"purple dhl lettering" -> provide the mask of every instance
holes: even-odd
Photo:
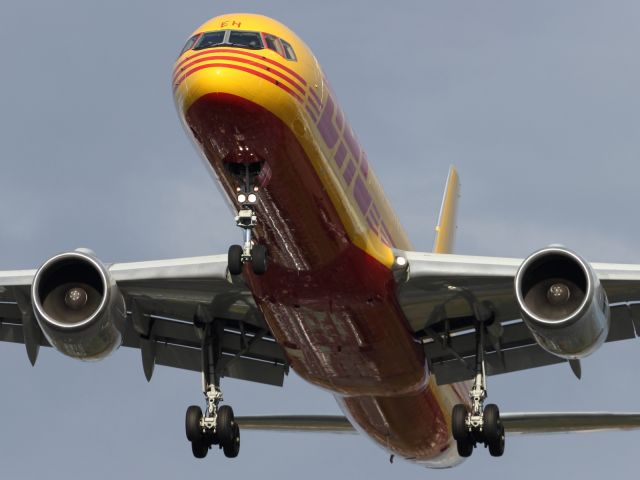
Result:
[[[344,144],[341,142],[334,156],[334,160],[337,165],[341,168],[344,162],[347,153]]]
[[[343,130],[344,122],[344,114],[341,108],[339,107],[337,108],[336,119],[336,125],[340,133]]]
[[[338,133],[333,124],[334,105],[333,101],[329,96],[326,106],[318,124],[318,128],[328,148],[333,148],[338,140]]]
[[[369,167],[366,152],[362,151],[361,161],[360,165],[360,169],[365,179],[368,177]]]
[[[314,90],[313,88],[310,88],[309,92],[315,100],[319,108],[321,107],[322,103],[320,98]]]
[[[319,107],[315,104],[310,96],[308,98],[307,96],[308,103],[308,107],[310,107],[315,113],[316,111],[316,116],[317,118],[320,114],[320,107]]]
[[[356,170],[353,162],[350,158],[344,172],[343,171],[343,176],[348,186],[349,185],[350,185]]]
[[[381,217],[379,211],[377,207],[374,202],[371,210],[372,216],[376,221],[376,223],[379,223],[381,219]]]
[[[378,226],[375,222],[370,219],[372,218],[367,217],[366,220],[369,227],[376,235],[379,235],[378,230]]]
[[[344,132],[344,139],[347,145],[353,156],[358,161],[360,157],[360,147],[355,137],[351,128],[347,127]]]
[[[362,213],[366,214],[372,202],[372,198],[367,188],[362,179],[358,176],[355,181],[354,188],[354,196],[357,203]]]
[[[394,244],[392,237],[384,222],[382,222],[381,225],[382,236],[382,240],[390,246],[393,246]],[[385,240],[386,237],[386,242]]]
[[[314,111],[307,105],[306,104],[305,108],[307,112],[311,118],[314,122],[317,122],[317,117]]]
[[[311,94],[314,91],[310,90],[310,95],[308,95],[308,99],[310,104],[314,107],[314,109],[318,111],[318,113],[320,112],[322,107],[320,102],[315,100],[315,97]]]

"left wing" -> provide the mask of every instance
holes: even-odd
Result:
[[[565,362],[565,358],[551,354],[540,346],[523,320],[516,293],[515,280],[518,270],[525,260],[520,259],[411,252],[396,252],[406,259],[406,270],[399,275],[398,300],[413,330],[423,343],[431,371],[435,373],[438,383],[443,384],[469,379],[473,376],[474,334],[474,320],[480,316],[491,316],[494,323],[488,328],[490,344],[486,354],[487,373],[491,375]],[[591,270],[606,292],[610,308],[610,326],[606,342],[637,337],[636,331],[640,332],[640,305],[632,303],[640,300],[640,265],[586,263],[586,270]],[[560,247],[549,247],[550,252],[571,252]]]
[[[111,264],[105,267],[125,300],[126,314],[122,345],[140,349],[145,376],[150,379],[156,364],[201,372],[201,340],[193,324],[199,321],[213,321],[221,334],[222,362],[222,376],[281,386],[288,368],[283,351],[273,338],[249,291],[240,277],[232,277],[227,273],[227,255],[217,255],[169,260]],[[25,343],[30,361],[35,363],[40,346],[50,346],[34,318],[31,289],[36,270],[0,272],[0,340]]]

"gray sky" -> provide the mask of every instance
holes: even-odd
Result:
[[[431,1],[375,2],[326,0],[322,2],[223,0],[212,2],[37,0],[0,3],[0,57],[4,63],[0,84],[0,216],[0,268],[33,268],[54,254],[81,246],[91,247],[106,262],[178,257],[224,252],[241,238],[229,211],[180,126],[171,98],[170,75],[174,58],[191,31],[211,16],[236,11],[260,12],[275,17],[295,30],[316,53],[416,249],[429,250],[448,166],[456,163],[463,178],[457,252],[520,257],[550,243],[564,243],[592,261],[640,262],[640,228],[636,216],[640,128],[639,3],[634,1],[441,2]],[[432,472],[401,462],[390,465],[385,453],[363,437],[243,433],[241,457],[232,462],[217,453],[200,462],[193,458],[184,435],[184,412],[189,404],[202,402],[199,375],[160,367],[149,385],[145,381],[138,352],[122,349],[101,364],[80,363],[49,350],[42,351],[36,368],[30,368],[22,345],[0,345],[0,376],[3,385],[0,415],[0,460],[5,478],[63,477],[128,478],[137,473],[147,478],[189,478],[198,474],[321,479],[360,476],[370,478],[459,478],[467,473],[515,475],[522,479],[579,474],[581,478],[635,478],[638,433],[509,437],[505,457],[494,460],[482,449],[455,471]],[[489,379],[490,399],[506,411],[585,410],[640,411],[637,365],[640,344],[632,341],[606,346],[583,363],[584,380],[577,382],[565,365]],[[239,414],[339,413],[331,396],[291,375],[280,389],[228,380],[223,383],[225,398]]]

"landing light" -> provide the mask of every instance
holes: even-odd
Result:
[[[399,256],[397,257],[396,258],[396,265],[401,266],[401,267],[406,265],[407,264],[407,260],[405,257]]]

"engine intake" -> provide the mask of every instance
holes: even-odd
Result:
[[[35,316],[44,334],[51,345],[65,355],[84,360],[97,360],[106,357],[121,345],[126,315],[124,300],[105,266],[90,252],[83,250],[59,254],[45,262],[36,273],[32,287],[32,302]]]
[[[516,296],[523,319],[540,346],[549,352],[562,358],[575,359],[583,358],[598,349],[606,339],[609,330],[610,320],[609,307],[606,295],[594,271],[588,263],[572,251],[559,247],[548,247],[529,256],[520,266],[515,279]]]

